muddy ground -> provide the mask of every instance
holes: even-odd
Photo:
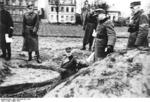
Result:
[[[127,38],[129,34],[127,31],[127,27],[114,27],[118,38],[115,47],[116,52],[109,56],[105,59],[99,62],[94,63],[88,67],[82,69],[77,73],[67,78],[62,80],[60,74],[63,70],[60,66],[62,60],[62,56],[66,47],[71,47],[76,50],[75,54],[78,59],[84,60],[92,53],[87,50],[82,52],[80,49],[82,46],[82,38],[85,32],[82,30],[82,26],[58,25],[53,25],[41,23],[38,35],[40,35],[39,40],[39,47],[41,58],[43,62],[42,64],[39,64],[34,60],[30,62],[27,61],[28,57],[27,53],[21,51],[23,42],[23,38],[20,36],[22,28],[21,24],[15,24],[15,28],[14,35],[18,35],[13,37],[14,40],[12,44],[12,57],[11,61],[6,61],[0,58],[0,97],[30,98],[40,98],[44,97],[48,98],[53,97],[149,97],[150,93],[149,68],[150,67],[149,62],[150,59],[149,52],[145,52],[137,50],[132,50],[126,51]]]
[[[61,59],[62,61],[62,56],[66,47],[72,47],[72,48],[77,50],[77,55],[79,59],[85,59],[89,56],[91,52],[87,51],[80,51],[79,49],[81,48],[82,44],[82,38],[75,38],[45,37],[39,37],[40,51],[41,56],[43,63],[41,64],[36,64],[38,63],[34,60],[30,62],[27,61],[28,57],[26,52],[21,52],[23,40],[22,37],[14,37],[14,41],[11,46],[12,46],[12,60],[8,62],[0,58],[1,62],[1,69],[7,70],[2,72],[7,72],[5,73],[1,73],[4,74],[0,76],[2,80],[1,79],[0,86],[0,91],[1,89],[0,96],[3,97],[42,97],[48,93],[48,92],[61,83],[66,80],[61,80],[60,72],[63,70],[60,67]],[[127,39],[118,39],[117,42],[115,49],[124,49],[126,46]]]

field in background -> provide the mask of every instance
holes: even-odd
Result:
[[[42,24],[41,22],[40,27],[38,34],[41,36],[57,37],[83,37],[84,33],[83,28],[82,30],[82,26],[78,25],[64,25],[48,24]],[[127,27],[115,27],[115,31],[116,31],[118,36],[123,36],[127,37],[128,36]],[[17,35],[21,35],[22,29],[22,24],[15,24],[15,29],[14,34]]]

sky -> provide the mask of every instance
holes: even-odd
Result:
[[[100,0],[106,2],[110,5],[110,10],[122,11],[121,12],[121,13],[123,17],[127,17],[130,16],[131,11],[130,8],[130,3],[133,1],[141,1],[141,5],[142,3],[141,8],[143,8],[146,12],[150,12],[150,9],[149,10],[147,9],[149,5],[149,9],[150,7],[150,0]],[[86,0],[76,0],[77,4],[76,12],[79,13],[81,12],[81,8],[83,4],[83,2]],[[38,4],[40,8],[43,7],[44,7],[44,6],[48,0],[39,0],[39,3]],[[94,1],[95,0],[88,0],[89,2],[90,3]]]

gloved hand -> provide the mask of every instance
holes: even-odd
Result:
[[[112,45],[108,45],[107,48],[106,54],[107,53],[108,54],[113,52],[113,46]]]
[[[85,30],[85,27],[83,27],[83,30]]]
[[[10,38],[11,36],[12,38],[13,33],[13,29],[10,28],[8,33]]]

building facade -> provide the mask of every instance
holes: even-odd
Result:
[[[56,3],[56,0],[48,0],[47,16],[48,21],[51,23],[58,23],[56,22],[63,23],[75,23],[76,21],[75,17],[76,11],[76,0],[57,0],[60,1]]]
[[[119,11],[113,11],[109,10],[108,13],[108,15],[112,21],[118,21],[119,19],[120,16],[121,18],[121,12]]]
[[[12,16],[14,22],[22,22],[23,18],[24,17],[22,17],[25,12],[26,12],[26,6],[28,1],[29,3],[29,0],[0,0],[4,2],[5,9],[9,11]],[[34,2],[35,8],[36,9],[38,5],[38,0],[31,0]]]

